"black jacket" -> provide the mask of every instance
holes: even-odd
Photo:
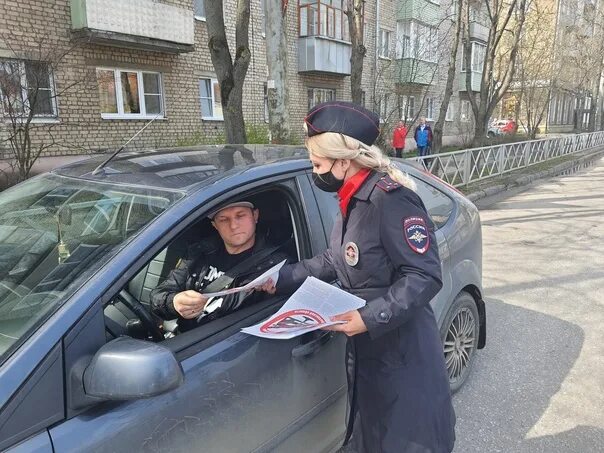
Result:
[[[292,292],[309,274],[328,282],[338,279],[345,290],[366,300],[368,304],[359,310],[368,332],[348,338],[346,362],[349,384],[350,412],[347,440],[354,431],[353,442],[354,452],[361,453],[447,453],[453,449],[455,419],[440,335],[430,302],[442,287],[441,267],[434,228],[423,203],[416,193],[404,187],[383,174],[374,172],[351,199],[347,219],[339,213],[333,228],[329,249],[319,256],[282,268],[276,290],[281,293]],[[350,260],[346,250],[351,246],[356,247],[356,260]]]
[[[220,252],[223,246],[220,242],[206,240],[194,244],[188,249],[187,256],[179,261],[176,268],[171,271],[167,279],[151,291],[150,295],[152,310],[154,314],[165,320],[178,319],[179,331],[189,330],[200,324],[219,317],[240,307],[244,300],[246,304],[257,302],[267,295],[262,292],[242,292],[225,296],[221,308],[204,318],[199,322],[195,319],[183,319],[175,310],[173,300],[175,295],[180,292],[193,289],[196,281],[200,281],[205,277],[216,254]],[[242,286],[255,278],[271,267],[288,258],[286,254],[278,250],[262,260],[251,268],[239,273],[232,282],[231,287]],[[273,247],[263,237],[257,236],[256,242],[253,248],[253,252],[262,250],[266,247]]]

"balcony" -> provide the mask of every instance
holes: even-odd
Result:
[[[298,72],[303,73],[325,73],[345,76],[350,75],[351,71],[350,56],[351,58],[351,44],[347,42],[320,36],[305,36],[298,39]]]
[[[72,30],[75,36],[84,38],[89,42],[99,44],[125,48],[174,53],[190,52],[194,50],[194,17],[193,10],[169,5],[151,0],[71,0],[71,8]]]
[[[489,32],[489,28],[482,24],[476,21],[470,21],[470,29],[469,33],[471,39],[479,40],[485,42],[488,40]]]
[[[480,91],[481,87],[481,83],[482,73],[473,71],[471,74],[471,91],[476,92]],[[460,72],[459,77],[459,91],[464,92],[468,91],[466,81],[466,72]]]
[[[435,82],[435,72],[437,68],[437,63],[425,61],[417,58],[404,58],[397,60],[397,82],[401,84],[407,84],[428,85]]]

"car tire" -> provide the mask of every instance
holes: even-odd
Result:
[[[463,386],[471,371],[478,342],[480,325],[478,309],[473,298],[469,293],[462,291],[457,296],[447,312],[440,330],[441,337],[449,381],[452,393],[456,392]]]
[[[495,133],[491,131],[490,130],[487,134],[487,137],[492,139],[493,138],[495,137]]]

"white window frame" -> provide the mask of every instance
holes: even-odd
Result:
[[[335,88],[313,87],[308,87],[307,90],[307,98],[308,108],[309,110],[316,105],[317,105],[314,101],[316,92],[319,91],[323,92],[324,95],[328,92],[329,92],[333,93],[332,100],[336,100],[336,90]],[[311,90],[312,92],[312,103],[309,96],[308,95]],[[323,96],[325,100],[327,96]],[[324,102],[326,101],[321,101]]]
[[[433,97],[427,97],[426,100],[426,120],[429,121],[434,121],[435,113],[435,98]]]
[[[399,99],[400,107],[400,120],[404,121],[407,120],[412,120],[415,116],[415,96],[402,95]],[[406,113],[408,115],[405,117]]]
[[[0,63],[9,62],[18,64],[18,74],[20,78],[21,97],[23,105],[23,111],[14,113],[15,118],[26,120],[29,115],[29,98],[26,66],[27,60],[9,59],[0,59]],[[48,114],[34,114],[33,118],[33,122],[56,121],[58,117],[58,111],[56,99],[56,92],[54,75],[49,65],[48,68],[49,88],[38,88],[38,90],[50,91],[52,113]],[[0,88],[0,117],[8,118],[10,114],[4,111],[4,95]],[[42,61],[31,61],[31,63],[48,64]]]
[[[411,58],[432,63],[438,63],[437,47],[438,41],[438,29],[433,26],[418,22],[414,20],[402,20],[397,22],[396,49],[396,59],[407,58]]]
[[[211,101],[212,109],[212,116],[203,116],[203,111],[201,107],[201,91],[199,94],[200,103],[200,107],[202,114],[202,120],[209,121],[224,121],[224,115],[216,115],[214,110],[214,106],[216,101],[214,94],[214,86],[219,84],[217,79],[207,76],[205,77],[199,77],[199,83],[203,80],[210,80],[211,83],[210,88]]]
[[[471,41],[471,56],[470,60],[471,68],[471,72],[476,73],[482,73],[486,56],[486,44],[476,41]],[[477,47],[483,48],[484,52],[480,66],[474,61],[477,57]],[[467,68],[465,66],[465,45],[462,45],[462,53],[461,72],[467,72]]]
[[[387,122],[389,115],[390,112],[389,107],[389,97],[390,99],[389,93],[384,93],[380,99],[379,100],[378,110],[380,118],[380,122],[384,123]]]
[[[194,0],[193,6],[194,12],[194,18],[197,20],[206,22],[206,16],[204,15],[198,15],[196,11],[196,2],[198,1],[202,1],[204,4],[204,13],[205,11],[205,0]]]
[[[392,31],[384,28],[380,28],[379,31],[378,56],[385,59],[391,59],[391,50],[390,46],[392,35]]]
[[[101,119],[142,119],[165,118],[165,96],[163,86],[163,74],[159,72],[142,70],[136,70],[125,68],[97,67],[95,71],[113,71],[114,75],[115,91],[117,107],[118,113],[105,113],[101,112]],[[123,103],[122,86],[120,73],[124,72],[137,73],[137,83],[140,113],[124,113],[123,108]],[[160,113],[156,114],[154,113],[146,114],[145,92],[143,78],[143,74],[151,74],[159,76],[159,85],[160,93],[147,93],[150,94],[159,94],[161,99],[160,108]]]
[[[448,105],[445,117],[445,121],[454,121],[455,111],[455,106],[451,99]]]
[[[460,122],[462,122],[467,123],[471,121],[472,110],[471,108],[470,101],[468,100],[461,100],[460,105]],[[468,111],[466,112],[468,113],[464,113],[464,110]]]

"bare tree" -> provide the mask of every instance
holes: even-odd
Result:
[[[458,50],[463,28],[463,0],[457,0],[456,13],[453,18],[453,39],[449,56],[449,60],[447,72],[447,78],[443,95],[439,111],[438,119],[435,124],[433,134],[434,135],[432,144],[433,152],[437,152],[441,150],[443,133],[446,115],[451,97],[453,93],[453,86],[457,70],[456,66]]]
[[[232,144],[241,144],[247,142],[242,105],[243,87],[251,57],[249,38],[250,0],[238,0],[236,10],[235,41],[235,57],[233,61],[227,39],[224,22],[223,1],[217,0],[205,3],[207,29],[209,38],[208,45],[220,88],[225,127],[226,141]]]
[[[75,94],[81,90],[89,90],[89,83],[92,77],[89,73],[79,76],[67,77],[67,71],[63,71],[64,78],[59,83],[55,79],[55,75],[65,68],[70,55],[84,43],[79,40],[72,40],[66,45],[58,45],[52,41],[47,33],[42,33],[33,38],[26,39],[23,30],[14,29],[10,32],[0,34],[0,40],[4,41],[12,57],[0,59],[0,129],[4,128],[4,136],[0,141],[0,145],[8,146],[8,168],[17,175],[17,182],[27,179],[35,163],[44,152],[52,148],[69,148],[87,152],[83,147],[57,138],[56,129],[60,126],[64,127],[67,122],[58,120],[58,102],[61,97]],[[34,29],[33,23],[29,29]]]
[[[552,9],[552,5],[533,1],[528,7],[526,20],[520,43],[516,64],[517,68],[514,95],[516,96],[515,113],[516,120],[525,127],[530,138],[534,140],[544,119],[548,109],[552,91],[556,84],[556,75],[553,69],[554,55],[554,41],[551,26],[555,21],[555,13]]]
[[[347,9],[346,13],[348,20],[350,36],[352,46],[351,53],[351,92],[352,102],[362,105],[362,98],[363,94],[362,85],[363,60],[367,52],[364,42],[364,30],[363,17],[365,0],[347,0]]]
[[[467,1],[464,10],[465,31],[464,36],[464,54],[466,70],[466,87],[474,118],[474,131],[473,146],[479,146],[483,144],[486,136],[487,123],[497,105],[506,93],[513,79],[516,66],[515,62],[524,25],[527,0],[486,0],[482,2]],[[471,16],[483,6],[486,8],[489,25],[489,30],[481,76],[480,89],[476,98],[472,93],[472,43],[470,39],[471,21]]]
[[[266,50],[269,79],[267,86],[269,122],[269,127],[272,143],[281,144],[289,143],[290,137],[290,126],[288,109],[289,101],[287,78],[287,39],[286,34],[287,0],[266,0],[265,6],[266,28]]]

